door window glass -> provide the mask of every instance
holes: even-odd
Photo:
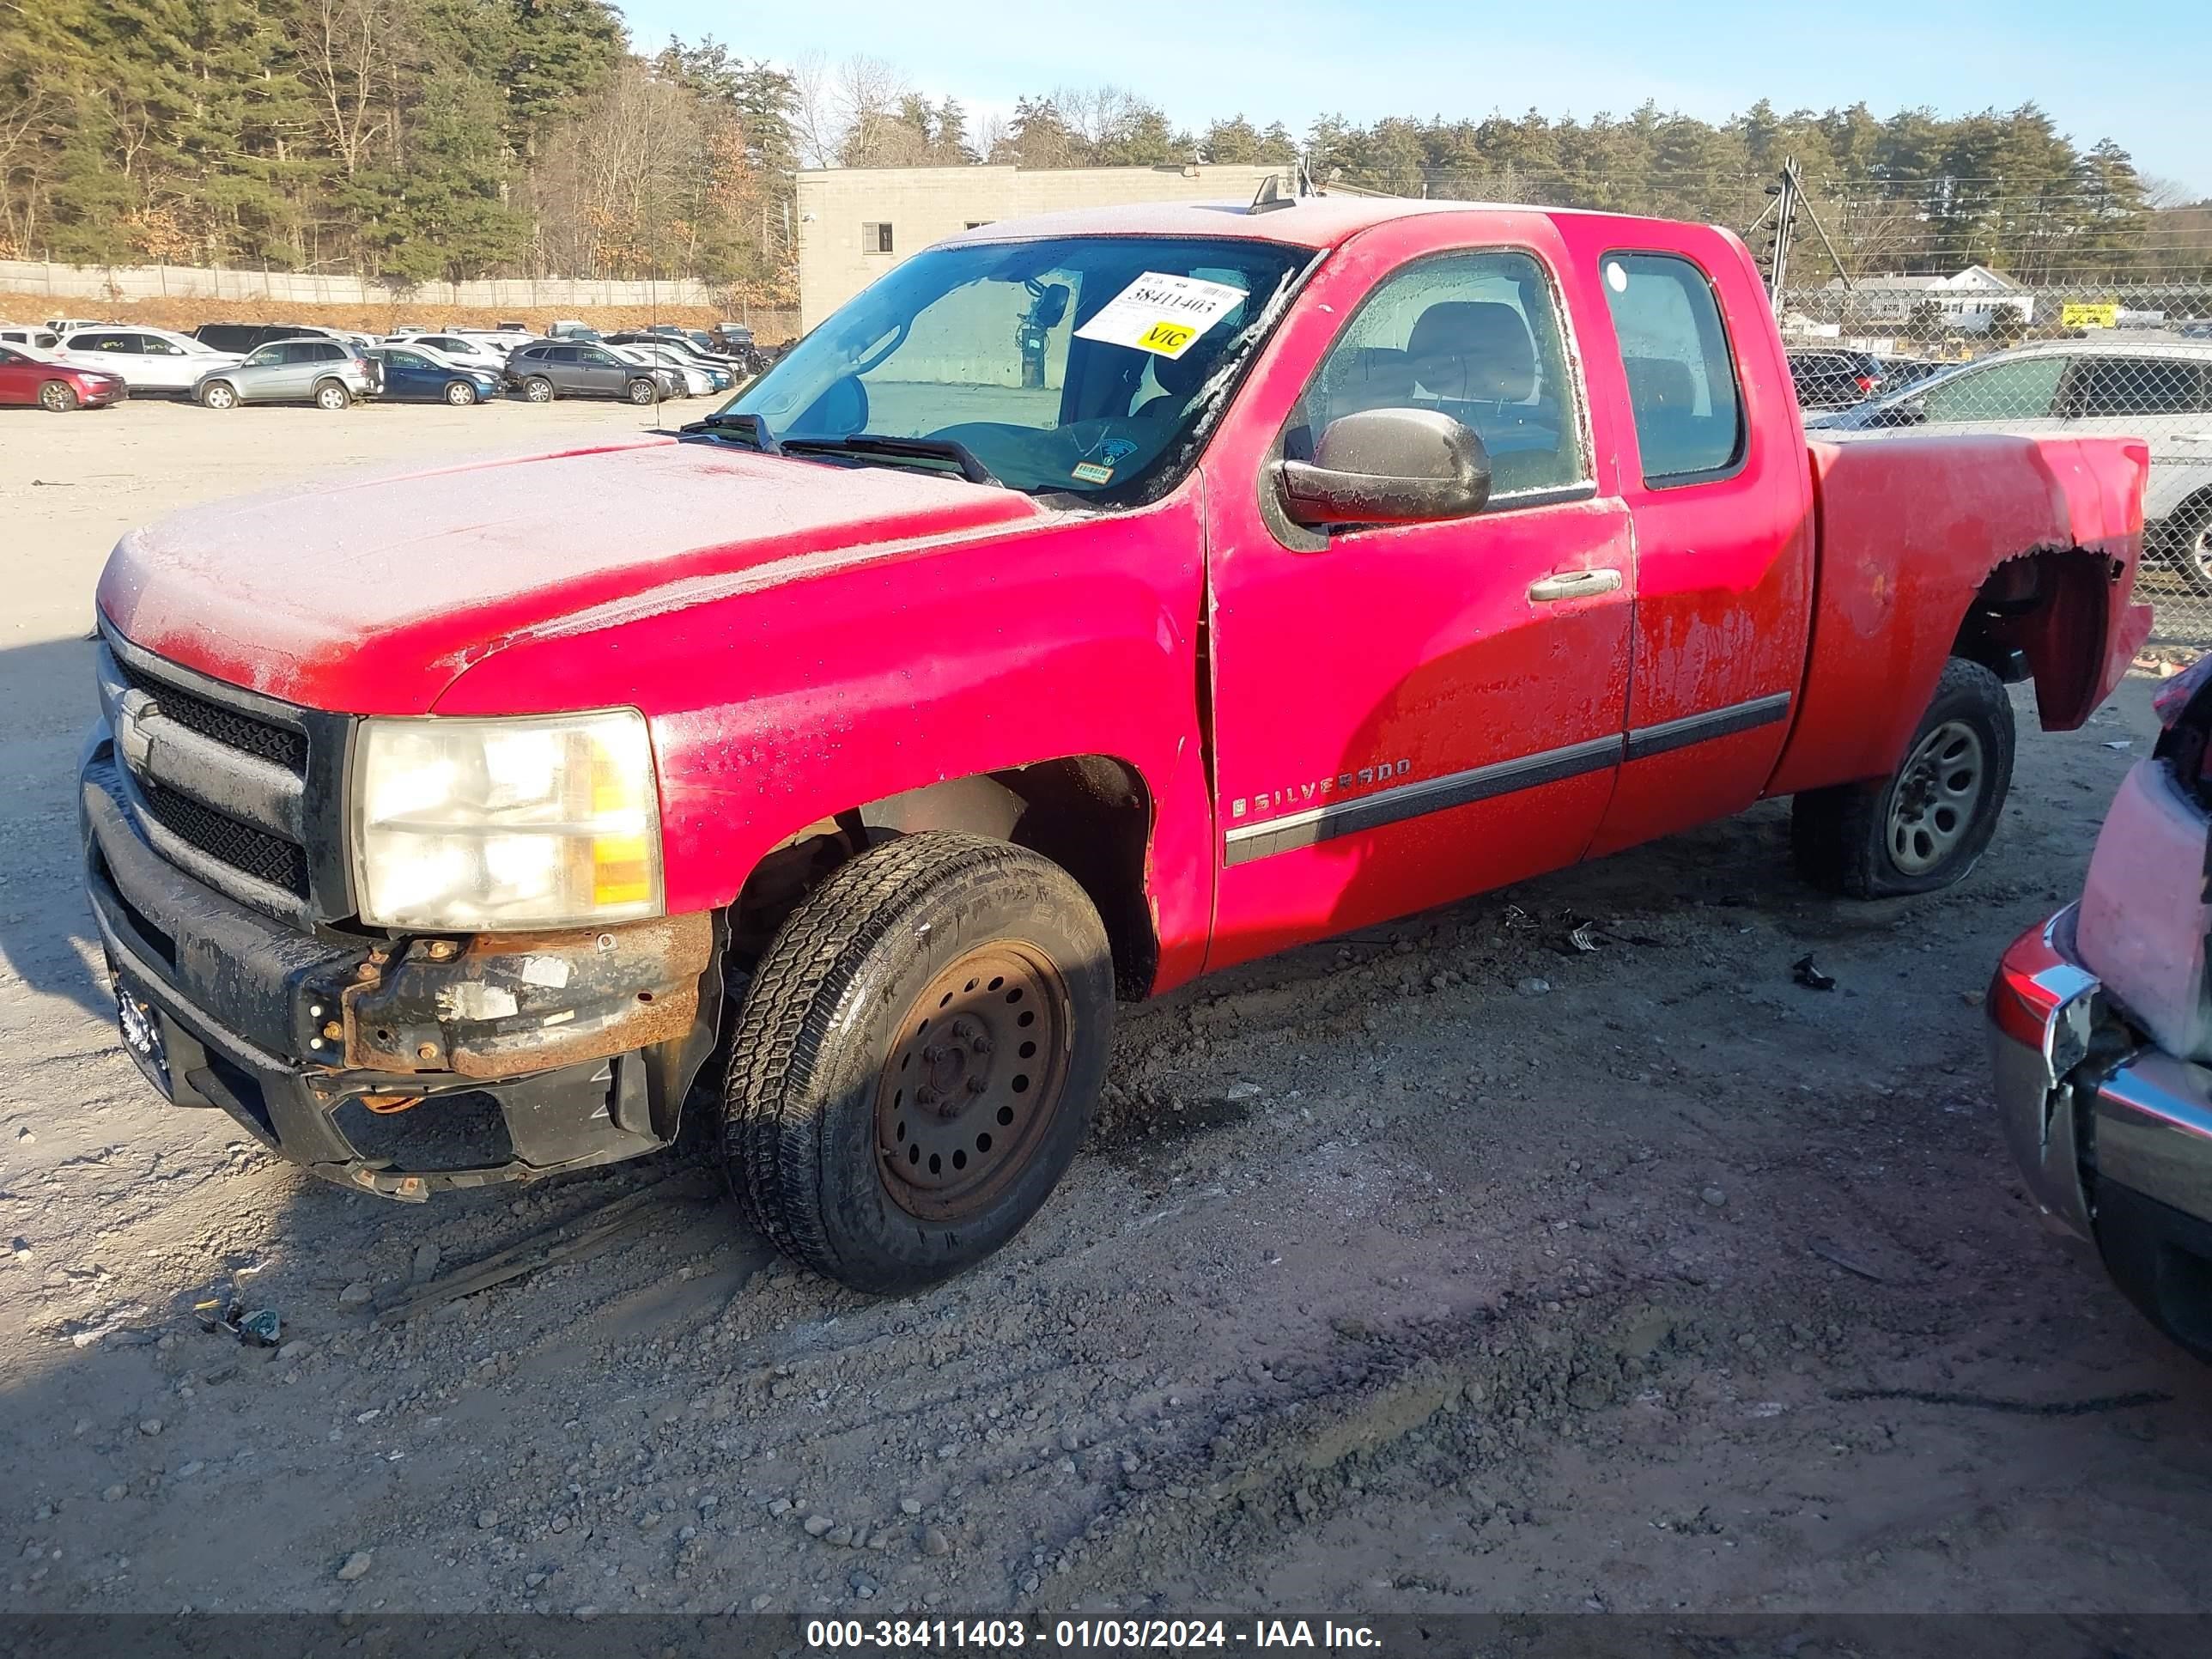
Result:
[[[1644,483],[1653,488],[1679,485],[1726,473],[1742,459],[1747,434],[1740,391],[1717,298],[1703,270],[1678,255],[1617,252],[1601,260],[1602,283],[1624,365]],[[1815,360],[1814,374],[1834,374],[1838,361]]]
[[[1930,385],[1919,397],[1928,422],[1997,422],[2051,417],[2058,386],[2069,361],[2062,355],[2053,354],[1990,363]]]
[[[2078,362],[2069,392],[2070,412],[2087,418],[2139,416],[2172,416],[2200,411],[2212,406],[2206,394],[2208,376],[2203,367],[2185,360],[2090,356]]]
[[[1440,410],[1481,436],[1490,457],[1493,498],[1578,484],[1589,477],[1576,384],[1568,373],[1553,291],[1543,265],[1525,252],[1494,251],[1452,254],[1418,261],[1385,280],[1345,326],[1292,416],[1284,442],[1293,459],[1309,459],[1328,424],[1352,413],[1392,407]]]

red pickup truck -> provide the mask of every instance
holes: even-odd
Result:
[[[190,511],[121,540],[100,585],[101,718],[82,765],[88,884],[130,1048],[170,1101],[224,1109],[276,1151],[343,1183],[396,1198],[600,1164],[668,1145],[687,1098],[702,1103],[751,1220],[800,1262],[867,1290],[912,1288],[975,1263],[1025,1224],[1073,1157],[1107,1066],[1115,1006],[1230,963],[1462,897],[1790,794],[1796,855],[1808,878],[1860,896],[1929,891],[1965,875],[1995,830],[2014,759],[2009,683],[2030,679],[2045,726],[2077,726],[2110,691],[2148,626],[2130,602],[2148,454],[2133,441],[1959,437],[1808,447],[1757,269],[1725,230],[1587,213],[1320,198],[1273,207],[1157,206],[984,226],[898,264],[715,415],[682,433],[298,489]]]

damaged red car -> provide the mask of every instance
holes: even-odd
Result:
[[[1316,197],[1273,204],[1152,206],[982,226],[896,265],[717,414],[678,434],[331,484],[192,509],[120,542],[100,586],[101,715],[82,764],[87,878],[131,1049],[171,1102],[227,1111],[279,1153],[356,1189],[400,1198],[597,1164],[664,1146],[702,1111],[750,1218],[792,1257],[854,1287],[899,1291],[972,1266],[1027,1223],[1074,1157],[1109,1065],[1116,1002],[1791,795],[1796,855],[1810,880],[1862,897],[1934,890],[1966,873],[1995,831],[2014,763],[2012,683],[2030,680],[2045,726],[2077,726],[2106,696],[2148,626],[2131,602],[2147,451],[2123,440],[1909,437],[1846,449],[1808,444],[1759,273],[1724,230],[1587,213]]]

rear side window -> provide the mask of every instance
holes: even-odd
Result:
[[[1625,368],[1645,484],[1654,488],[1674,487],[1724,475],[1744,459],[1746,434],[1741,394],[1717,302],[1705,272],[1686,258],[1668,253],[1608,253],[1601,262],[1603,284]]]
[[[2084,417],[2178,415],[2200,412],[2212,407],[2206,368],[2196,363],[2179,359],[2088,356],[2078,362],[2069,394],[2074,413]]]

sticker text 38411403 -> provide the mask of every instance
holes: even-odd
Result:
[[[1171,360],[1182,356],[1212,325],[1243,302],[1247,294],[1238,288],[1200,278],[1148,271],[1139,276],[1075,331],[1079,337],[1137,349]]]

